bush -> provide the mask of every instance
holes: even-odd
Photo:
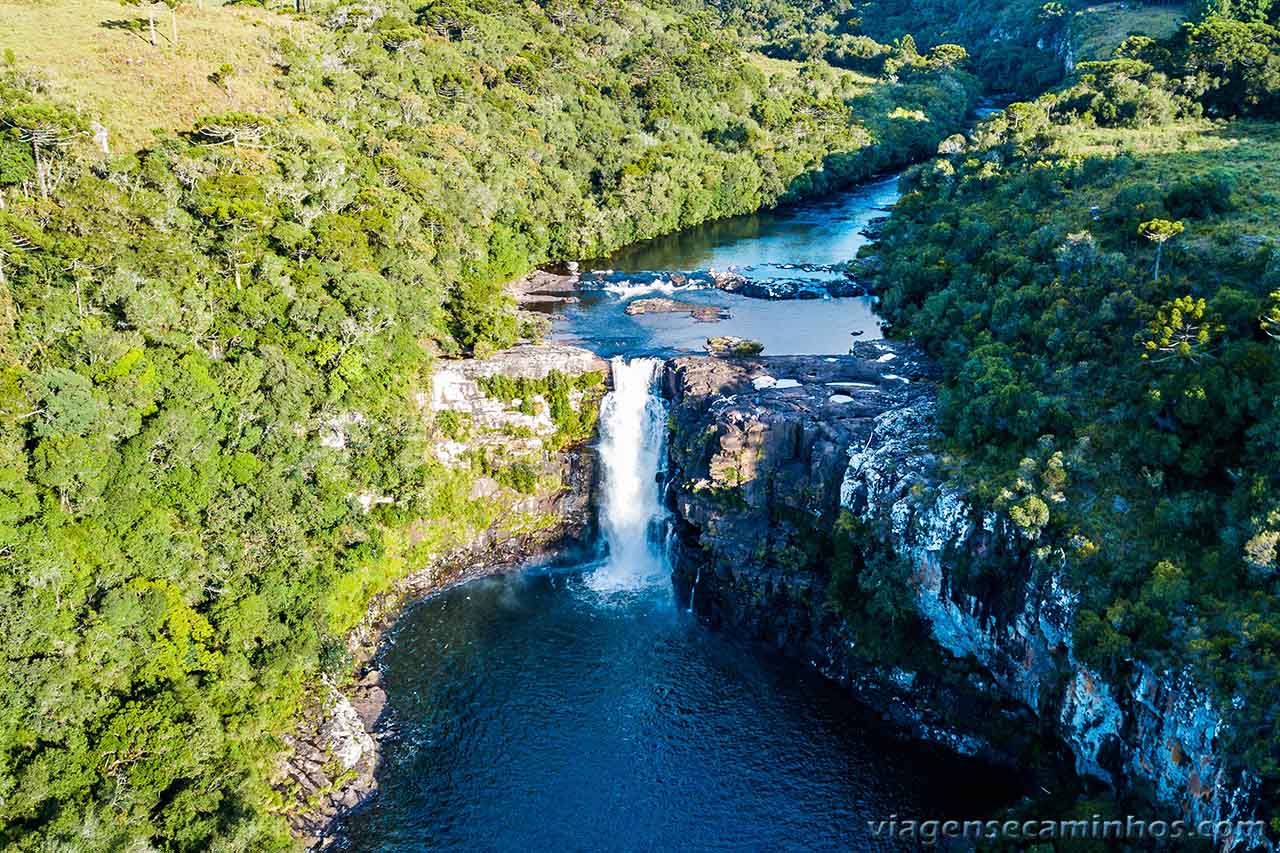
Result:
[[[1166,208],[1174,219],[1193,218],[1204,218],[1211,215],[1227,213],[1234,209],[1232,197],[1236,184],[1235,176],[1231,172],[1221,169],[1215,169],[1204,175],[1196,176],[1177,182],[1167,195],[1164,202]]]

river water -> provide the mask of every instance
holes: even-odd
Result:
[[[676,283],[704,281],[709,271],[731,271],[755,281],[785,280],[818,283],[846,278],[841,268],[868,241],[861,231],[898,199],[897,178],[886,178],[816,201],[711,223],[625,249],[617,255],[583,265],[581,302],[554,311],[552,339],[585,346],[606,356],[641,353],[669,355],[704,351],[706,338],[715,335],[735,335],[763,343],[766,355],[846,353],[853,341],[882,337],[871,297],[853,297],[779,301],[757,299],[708,287]],[[731,317],[714,323],[698,322],[687,314],[625,314],[626,304],[652,295],[723,308]]]
[[[896,816],[962,820],[986,817],[1011,794],[980,766],[894,740],[875,718],[806,666],[702,628],[673,591],[667,557],[668,517],[661,498],[666,431],[665,409],[654,391],[660,359],[615,357],[614,387],[602,405],[600,451],[603,467],[600,557],[572,567],[534,567],[515,575],[471,583],[425,600],[407,612],[385,641],[378,658],[388,696],[379,792],[340,827],[339,847],[355,851],[450,850],[485,851],[797,851],[902,849],[872,832],[870,824]],[[879,185],[818,205],[717,226],[631,250],[611,266],[694,268],[706,263],[760,268],[795,251],[815,265],[844,254],[862,238],[852,235],[890,188]],[[814,317],[837,312],[845,323],[859,309],[849,300],[801,302]],[[666,332],[650,328],[630,352],[651,350]],[[769,316],[781,303],[760,302],[760,316]]]

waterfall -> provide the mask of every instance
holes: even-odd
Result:
[[[655,392],[655,383],[662,366],[661,359],[637,358],[627,361],[619,357],[612,359],[613,390],[606,395],[601,407],[599,455],[603,464],[601,526],[608,549],[607,559],[589,576],[589,584],[595,591],[606,593],[640,589],[668,579],[669,573],[664,542],[667,514],[662,502],[661,481],[666,459],[666,435],[665,408]]]

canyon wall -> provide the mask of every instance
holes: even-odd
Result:
[[[363,620],[347,637],[355,677],[344,683],[326,677],[295,732],[287,737],[279,785],[294,833],[310,849],[323,849],[333,841],[328,832],[335,818],[364,800],[376,787],[379,752],[376,725],[386,701],[374,655],[379,639],[410,602],[458,583],[592,546],[596,538],[596,454],[589,444],[609,377],[609,364],[586,350],[568,346],[528,345],[501,352],[489,358],[441,362],[433,374],[431,388],[418,396],[425,452],[464,477],[470,489],[466,500],[488,504],[487,515],[495,519],[488,527],[467,532],[373,600]],[[345,444],[343,425],[359,419],[357,414],[336,421],[322,440],[339,450]],[[395,500],[395,495],[358,495],[365,507]],[[426,535],[412,524],[401,536]]]
[[[1260,815],[1255,779],[1232,765],[1222,746],[1222,719],[1213,701],[1188,672],[1157,672],[1136,663],[1125,681],[1113,684],[1074,658],[1070,633],[1076,599],[1064,584],[1064,555],[1054,548],[1031,548],[1009,518],[980,511],[942,476],[934,451],[935,401],[929,366],[905,345],[866,341],[842,358],[676,359],[669,363],[664,383],[672,405],[671,496],[677,524],[676,582],[692,588],[698,615],[717,626],[777,645],[842,682],[910,735],[1032,772],[1044,784],[1066,772],[1089,782],[1156,799],[1189,821],[1248,820]],[[1240,848],[1274,849],[1258,831],[1240,843]]]

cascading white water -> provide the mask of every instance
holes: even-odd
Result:
[[[665,465],[666,424],[664,408],[653,387],[663,362],[659,359],[638,358],[627,361],[619,357],[612,360],[613,389],[602,402],[600,421],[601,441],[599,451],[603,466],[601,525],[609,553],[603,565],[589,576],[589,585],[598,592],[607,593],[639,589],[667,579],[668,571],[663,537],[666,514],[661,495],[661,475]]]

